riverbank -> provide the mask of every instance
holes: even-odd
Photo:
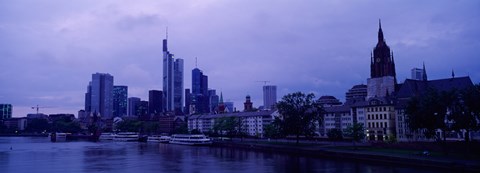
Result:
[[[473,160],[468,160],[449,157],[431,156],[413,153],[408,154],[402,153],[391,153],[365,149],[369,147],[364,144],[357,149],[358,150],[353,149],[351,143],[330,143],[306,143],[298,145],[285,143],[266,142],[238,141],[215,141],[213,145],[215,147],[226,147],[241,148],[251,150],[272,152],[279,153],[294,154],[313,157],[325,157],[339,159],[345,159],[386,164],[433,168],[445,170],[445,169],[457,172],[480,172],[480,160],[477,159]]]
[[[0,134],[0,137],[47,137],[50,135],[46,134]]]

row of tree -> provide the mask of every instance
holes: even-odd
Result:
[[[32,119],[28,120],[28,125],[24,131],[22,132],[31,133],[41,133],[56,132],[60,132],[77,133],[82,131],[82,130],[79,123],[70,119],[71,118],[59,118],[61,119],[56,119],[50,122],[46,119]],[[14,133],[19,131],[16,129],[10,129],[2,123],[0,123],[0,133]]]
[[[429,88],[424,94],[411,98],[406,107],[406,113],[408,118],[406,121],[410,129],[418,133],[423,133],[428,138],[434,138],[446,140],[446,133],[449,131],[455,130],[456,132],[465,131],[465,141],[469,141],[470,137],[469,132],[480,129],[480,85],[475,85],[477,86],[459,90],[439,91],[433,88]],[[438,136],[436,132],[438,129],[442,131],[443,136]]]

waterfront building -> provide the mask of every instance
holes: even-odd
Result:
[[[264,109],[271,110],[269,109],[274,109],[277,102],[277,86],[273,85],[267,85],[263,86],[263,102]]]
[[[89,84],[87,88],[87,92],[85,95],[85,110],[89,112],[98,112],[103,119],[108,119],[113,118],[113,87],[114,77],[107,73],[96,73],[92,75],[92,80]]]
[[[150,90],[149,92],[148,109],[148,113],[151,115],[160,115],[163,111],[163,92],[158,90]]]
[[[213,132],[213,128],[216,121],[223,118],[228,117],[234,117],[240,119],[240,124],[236,130],[242,131],[250,136],[264,138],[264,127],[269,124],[272,123],[275,118],[279,116],[278,110],[269,110],[267,111],[245,112],[239,112],[225,113],[220,115],[216,114],[193,115],[188,118],[188,130],[191,131],[195,129],[201,132],[205,133],[209,133]]]
[[[12,110],[13,108],[11,104],[0,104],[0,120],[4,120],[12,118]]]
[[[16,118],[4,119],[3,122],[5,126],[9,129],[17,130],[20,131],[24,131],[27,127],[28,123],[27,118],[23,117],[21,118]]]
[[[185,101],[184,114],[189,115],[191,111],[190,112],[191,107],[192,95],[190,91],[190,89],[185,89]]]
[[[326,107],[337,106],[342,105],[342,101],[341,103],[336,97],[332,96],[324,95],[326,96],[322,96],[317,100],[317,104],[318,103],[324,107]]]
[[[136,116],[137,114],[137,109],[136,109],[138,104],[140,103],[141,99],[136,97],[131,97],[129,98],[128,99],[128,116]]]
[[[366,127],[365,125],[366,132],[366,136],[368,140],[377,140],[381,141],[390,139],[394,138],[396,132],[395,129],[395,108],[392,100],[385,98],[372,98],[368,100],[369,105],[366,108]]]
[[[174,55],[169,52],[167,44],[167,38],[163,40],[163,95],[165,103],[164,102],[164,107],[167,112],[174,112],[181,115],[183,107],[183,90],[184,86],[183,79],[184,74],[183,65],[183,59],[174,59]]]
[[[122,117],[127,115],[128,95],[128,87],[126,86],[113,86],[113,117]]]

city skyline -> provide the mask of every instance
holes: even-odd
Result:
[[[456,76],[470,76],[474,83],[478,83],[480,78],[478,55],[480,51],[480,27],[477,21],[480,15],[477,9],[479,2],[469,1],[444,2],[430,1],[419,2],[415,1],[362,3],[353,1],[343,2],[304,2],[300,3],[278,2],[255,2],[249,1],[170,2],[144,1],[140,3],[125,3],[84,1],[67,3],[57,2],[25,2],[5,1],[0,4],[0,55],[3,61],[1,68],[2,89],[0,93],[0,102],[13,105],[13,117],[19,117],[36,111],[30,108],[36,104],[52,108],[39,109],[44,113],[76,113],[83,108],[85,87],[92,72],[108,73],[115,77],[116,84],[129,86],[129,97],[137,97],[148,101],[148,90],[162,90],[162,41],[165,37],[165,27],[169,27],[169,47],[176,57],[184,60],[184,86],[191,86],[189,71],[194,68],[196,56],[202,70],[209,75],[209,86],[222,93],[226,101],[234,101],[240,111],[246,95],[250,95],[255,108],[262,105],[262,85],[254,81],[265,80],[272,81],[271,85],[276,85],[279,98],[288,93],[298,91],[315,93],[318,98],[323,95],[332,95],[345,102],[345,93],[356,84],[366,84],[369,76],[368,66],[371,52],[377,41],[378,19],[382,18],[382,27],[387,43],[394,52],[398,82],[402,83],[410,74],[411,68],[421,68],[424,62],[429,79],[448,78],[454,70]]]

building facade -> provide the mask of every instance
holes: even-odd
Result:
[[[268,110],[273,109],[275,109],[275,106],[277,102],[277,86],[273,85],[265,85],[267,86],[263,86],[263,102],[264,109]]]
[[[148,109],[148,113],[151,115],[158,115],[162,113],[163,111],[163,92],[158,90],[150,90],[149,92]]]
[[[113,117],[122,117],[127,115],[128,96],[128,87],[126,86],[114,86],[113,89]]]
[[[167,44],[167,39],[163,39],[163,93],[165,103],[164,104],[165,111],[170,112],[181,113],[183,108],[183,78],[184,74],[183,65],[183,59],[174,59],[174,55],[169,52]]]
[[[12,118],[12,112],[13,108],[11,104],[0,104],[0,120],[4,120]]]
[[[95,112],[99,114],[104,119],[109,119],[113,118],[113,89],[114,77],[107,73],[96,73],[92,75],[92,80],[87,88],[86,101],[86,109],[90,112]]]
[[[136,116],[137,114],[137,105],[140,103],[141,99],[136,97],[131,97],[129,98],[128,99],[128,116]]]

